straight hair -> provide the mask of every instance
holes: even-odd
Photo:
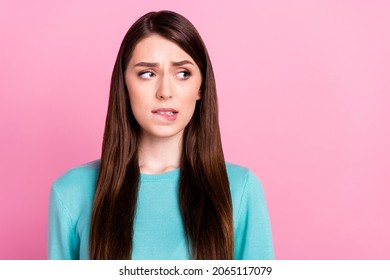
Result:
[[[121,44],[112,73],[108,108],[103,141],[101,161],[92,211],[89,245],[90,259],[131,259],[133,248],[133,237],[140,177],[138,157],[138,147],[141,129],[132,112],[124,77],[126,69],[135,47],[139,41],[151,35],[156,34],[175,43],[193,58],[202,73],[201,98],[197,102],[193,116],[184,130],[180,166],[179,193],[179,204],[188,246],[189,254],[192,259],[234,259],[234,238],[231,195],[222,147],[218,119],[218,111],[216,87],[212,65],[206,48],[197,30],[185,17],[170,11],[148,12],[135,22],[127,32]]]

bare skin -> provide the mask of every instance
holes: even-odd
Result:
[[[141,140],[139,146],[139,164],[141,173],[152,174],[158,174],[179,168],[181,155],[181,146],[184,129],[190,121],[195,109],[196,103],[200,98],[200,88],[202,80],[202,76],[199,68],[192,58],[176,44],[158,35],[152,35],[143,39],[136,45],[126,70],[125,79],[134,116],[141,127]]]

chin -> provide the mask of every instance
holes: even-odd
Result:
[[[155,129],[147,131],[144,134],[145,137],[161,138],[180,137],[182,136],[184,129],[175,129],[159,128],[155,128]]]

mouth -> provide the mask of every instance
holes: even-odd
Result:
[[[171,121],[176,119],[178,112],[177,110],[170,108],[158,108],[160,109],[152,110],[152,114],[160,116],[166,119]]]

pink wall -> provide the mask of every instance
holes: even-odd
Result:
[[[184,1],[142,1],[137,4],[133,1],[119,1],[100,3],[96,1],[0,1],[0,173],[0,259],[45,259],[48,197],[52,181],[67,169],[99,157],[111,71],[122,37],[135,19],[150,10],[172,9],[186,16],[197,26],[207,45],[215,68],[219,92],[221,126],[226,159],[252,168],[262,180],[266,193],[273,229],[276,258],[281,259],[390,259],[390,150],[390,35],[390,5],[388,1],[373,0],[313,1],[306,0],[288,1],[233,1],[241,4],[224,3],[220,6],[209,1],[191,6]]]

